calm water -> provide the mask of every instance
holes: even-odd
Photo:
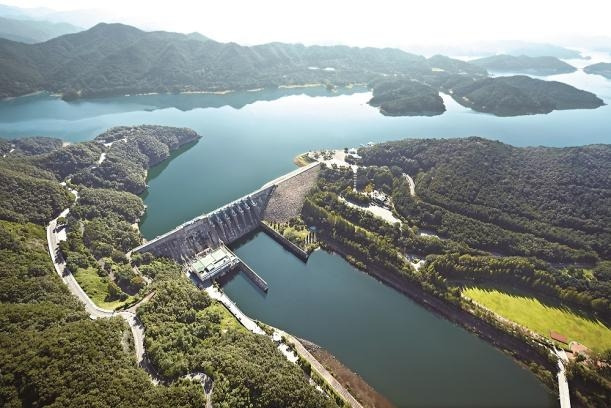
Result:
[[[371,95],[361,89],[344,90],[338,95],[321,88],[269,90],[221,95],[152,95],[111,98],[67,103],[47,95],[38,95],[0,102],[0,135],[11,138],[33,135],[55,136],[70,141],[88,140],[111,126],[147,123],[191,127],[205,137],[149,172],[149,191],[143,196],[149,210],[141,225],[142,234],[151,238],[183,222],[254,190],[267,181],[293,169],[292,157],[309,149],[335,148],[409,137],[459,137],[477,135],[520,146],[534,145],[561,146],[611,142],[611,107],[607,106],[594,110],[567,111],[525,117],[503,118],[474,113],[445,98],[448,111],[444,115],[428,118],[387,118],[365,104]],[[292,257],[261,233],[236,251],[270,283],[270,293],[264,298],[239,275],[228,284],[226,289],[246,313],[316,342],[328,349],[399,405],[528,406],[547,406],[549,396],[532,375],[480,340],[414,304],[410,300],[351,267],[336,256],[317,251],[306,265]],[[551,77],[597,93],[611,103],[611,80],[578,73]]]
[[[314,252],[306,265],[262,232],[237,248],[236,253],[260,274],[270,285],[269,293],[264,294],[253,286],[243,275],[237,275],[224,286],[226,292],[247,313],[256,318],[324,346],[398,406],[432,407],[441,406],[481,407],[536,407],[551,406],[554,402],[529,372],[519,367],[509,358],[486,343],[458,327],[424,309],[403,295],[353,267],[338,256],[321,251]]]

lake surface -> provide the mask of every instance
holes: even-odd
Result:
[[[37,95],[0,102],[0,135],[11,138],[35,135],[55,136],[70,141],[88,140],[110,127],[120,125],[154,124],[191,127],[204,137],[199,142],[182,150],[149,173],[149,189],[143,196],[148,209],[140,228],[146,238],[152,238],[193,217],[212,210],[257,188],[267,181],[293,169],[292,157],[310,149],[351,147],[364,143],[415,137],[462,137],[475,135],[503,141],[518,146],[564,146],[611,142],[611,106],[605,106],[595,110],[560,111],[545,115],[505,118],[475,113],[444,97],[448,111],[437,117],[392,118],[383,116],[365,103],[372,95],[360,87],[332,93],[323,88],[279,89],[226,94],[150,95],[97,99],[67,103],[48,95]],[[247,314],[311,340],[328,349],[399,406],[549,406],[553,401],[531,373],[522,369],[509,358],[472,335],[414,304],[409,299],[350,266],[339,257],[318,251],[304,264],[293,257],[262,233],[237,248],[238,254],[269,282],[271,291],[264,297],[239,274],[226,285],[226,290]],[[611,80],[580,72],[550,77],[594,92],[607,102],[611,102]]]

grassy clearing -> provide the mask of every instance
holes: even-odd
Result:
[[[545,305],[535,298],[526,296],[508,294],[494,289],[473,288],[464,289],[463,294],[502,316],[532,330],[540,335],[549,338],[550,329],[564,335],[571,341],[576,341],[585,345],[596,352],[611,348],[611,330],[600,322],[585,318],[574,313],[567,309]]]
[[[309,157],[307,153],[305,153],[295,157],[293,161],[298,167],[303,167],[309,164],[314,162],[315,160],[310,157]]]
[[[107,309],[115,309],[120,306],[131,301],[133,297],[129,295],[126,300],[118,300],[109,302],[105,300],[108,294],[108,278],[99,276],[94,268],[79,268],[74,275],[75,278],[81,287],[97,306]]]
[[[213,301],[212,304],[205,309],[201,313],[208,315],[216,315],[220,320],[219,324],[222,331],[226,330],[231,331],[241,331],[245,332],[248,330],[242,326],[238,321],[221,303],[217,301]],[[216,320],[213,317],[212,321]]]

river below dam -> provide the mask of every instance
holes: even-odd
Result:
[[[463,137],[477,135],[520,146],[568,146],[611,142],[611,109],[608,105],[594,110],[561,111],[543,115],[503,118],[471,112],[444,95],[448,112],[436,117],[385,117],[366,103],[372,94],[363,88],[341,89],[336,94],[321,88],[278,89],[224,94],[146,95],[85,100],[68,103],[49,95],[41,94],[0,102],[0,136],[8,138],[31,136],[55,136],[71,142],[91,139],[108,128],[117,125],[153,124],[190,127],[202,135],[203,139],[174,153],[170,159],[149,171],[149,189],[142,195],[148,210],[140,225],[143,235],[150,239],[193,217],[212,210],[256,189],[266,182],[294,169],[293,156],[310,149],[357,147],[361,144],[413,137]],[[327,349],[398,406],[547,407],[558,403],[532,374],[482,340],[421,307],[408,298],[348,264],[340,256],[317,250],[306,263],[301,262],[264,234],[259,232],[236,247],[236,252],[270,284],[269,293],[263,294],[239,274],[225,284],[225,290],[246,314],[316,343]],[[611,80],[579,72],[551,77],[596,93],[607,102],[611,102]]]

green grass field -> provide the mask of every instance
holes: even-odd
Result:
[[[132,300],[131,295],[124,301],[119,300],[110,302],[107,302],[105,299],[108,294],[107,284],[108,286],[108,278],[99,276],[94,268],[79,268],[74,275],[75,278],[81,287],[83,289],[96,305],[102,308],[113,310]]]
[[[611,348],[611,330],[600,322],[591,320],[578,315],[566,309],[545,305],[535,298],[526,296],[508,294],[494,289],[468,288],[463,291],[463,294],[502,316],[532,330],[548,339],[550,330],[555,331],[565,336],[571,341],[576,341],[583,344],[593,350],[598,352]]]
[[[220,323],[221,330],[242,331],[246,333],[247,329],[239,323],[239,322],[221,303],[217,301],[213,301],[211,305],[206,308],[199,313],[208,314],[214,314],[220,317]]]

